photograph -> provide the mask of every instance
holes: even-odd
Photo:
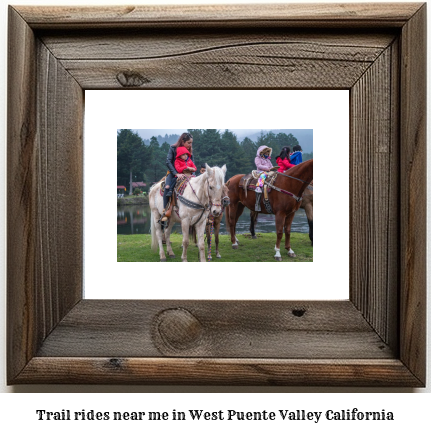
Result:
[[[121,129],[117,131],[117,262],[192,261],[258,262],[282,261],[280,247],[286,249],[289,262],[311,262],[313,258],[313,129],[230,130],[208,129],[167,130]]]
[[[5,61],[5,226],[5,277],[4,384],[8,392],[37,392],[40,386],[51,386],[52,392],[116,386],[150,392],[147,386],[167,386],[179,393],[186,387],[211,391],[248,392],[258,388],[289,392],[418,392],[429,392],[429,305],[427,278],[427,185],[426,3],[354,3],[343,4],[161,5],[112,6],[28,5],[3,6]],[[317,407],[306,398],[279,397],[275,405],[254,398],[252,404],[221,396],[204,407],[182,398],[175,405],[153,398],[118,403],[118,418],[124,419],[137,408],[165,415],[199,409],[212,412],[278,411],[281,429],[295,409],[324,414],[325,421],[371,411],[408,425],[420,404],[410,404],[408,411],[382,399],[343,397],[331,407],[329,398],[316,398]],[[68,406],[54,396],[52,403],[17,404],[15,418],[37,431],[47,424],[36,413],[68,411],[88,420],[102,410],[102,400],[80,400]],[[316,178],[316,213],[310,220],[302,204]],[[302,134],[305,130],[312,133],[311,148]],[[105,408],[110,418],[114,397]],[[2,412],[10,419],[9,403]],[[114,206],[118,227],[114,231]]]
[[[348,298],[349,256],[349,92],[344,90],[259,90],[233,90],[219,91],[197,90],[159,90],[116,92],[101,90],[86,90],[84,144],[84,294],[86,299],[266,299],[339,300]],[[201,283],[183,285],[180,290],[170,283],[159,283],[163,268],[174,266],[173,272],[185,270],[184,261],[197,280],[205,280],[205,289]],[[242,288],[255,285],[256,275],[277,273],[288,271],[290,283],[269,285],[266,290]],[[317,282],[319,278],[331,278],[332,285],[323,291]],[[337,193],[337,204],[328,206],[328,190],[331,194],[335,186]],[[226,280],[207,276],[213,263],[217,263],[214,272],[223,274]],[[190,108],[179,110],[175,100],[187,100]],[[317,177],[317,201],[314,203],[314,177]],[[331,259],[338,264],[337,272],[332,272]],[[337,169],[328,169],[328,162]]]

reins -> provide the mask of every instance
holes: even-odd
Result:
[[[283,173],[278,172],[277,175],[281,175],[285,177],[286,177],[299,181],[308,185],[310,185],[311,182],[307,182],[301,179],[287,175]]]
[[[207,185],[208,204],[204,205],[199,198],[192,185],[190,182],[190,178],[186,178],[186,182],[190,187],[193,193],[196,197],[199,203],[199,204],[189,200],[178,194],[178,200],[183,204],[190,208],[197,209],[202,211],[197,221],[190,226],[194,227],[200,220],[205,212],[210,210],[212,206],[223,207],[222,203],[218,204],[212,202],[211,198],[208,178],[206,179]]]
[[[302,197],[303,196],[299,197],[292,193],[286,190],[279,188],[278,187],[273,185],[274,182],[277,176],[279,175],[299,181],[307,185],[308,185],[307,188],[311,188],[312,191],[312,186],[309,186],[311,182],[307,182],[299,178],[294,177],[283,173],[277,172],[276,175],[272,176],[269,182],[264,182],[267,183],[268,187],[277,191],[285,194],[292,197],[293,198],[298,202],[302,201]]]

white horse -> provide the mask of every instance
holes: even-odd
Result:
[[[183,243],[182,261],[187,263],[187,250],[189,243],[189,229],[192,225],[196,230],[198,242],[200,261],[205,262],[205,253],[204,238],[206,222],[209,214],[217,216],[222,212],[222,204],[224,179],[226,172],[226,164],[222,168],[216,167],[211,168],[206,164],[206,172],[199,176],[190,178],[182,196],[177,198],[178,211],[173,210],[168,225],[165,229],[165,236],[167,252],[169,257],[173,258],[175,257],[170,240],[170,233],[175,222],[181,222],[183,237]],[[153,250],[157,250],[158,245],[161,262],[165,262],[166,258],[162,242],[162,234],[161,225],[157,222],[160,218],[163,212],[163,198],[160,193],[161,181],[152,187],[149,193],[149,202],[151,210],[151,224],[152,246]]]

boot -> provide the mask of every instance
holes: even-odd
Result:
[[[163,202],[164,208],[163,212],[158,221],[158,223],[160,223],[162,227],[162,229],[166,228],[167,224],[166,223],[167,218],[164,218],[166,212],[168,211],[170,204],[171,195],[164,194],[163,197]]]
[[[255,207],[255,211],[261,211],[260,202],[261,197],[262,193],[256,193],[256,200]]]
[[[172,210],[172,206],[173,200],[171,196],[167,206],[165,208],[163,216],[161,220],[162,223],[167,221],[171,215]]]

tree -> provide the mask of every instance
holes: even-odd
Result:
[[[202,155],[201,157],[201,150],[202,142],[203,130],[199,129],[188,129],[187,132],[190,133],[193,137],[193,156],[194,162],[197,168],[199,169],[201,164],[205,163],[206,161]]]
[[[257,144],[253,142],[250,138],[246,137],[242,142],[241,145],[242,148],[245,156],[245,160],[248,162],[244,165],[242,172],[248,173],[252,171],[252,170],[256,168],[255,165],[254,161],[256,156],[257,148]]]
[[[141,176],[142,179],[144,175],[145,161],[151,159],[151,150],[145,146],[143,141],[138,134],[129,129],[122,129],[117,132],[117,178],[124,178],[123,176],[128,172],[129,182],[129,194],[133,194],[133,186],[132,188],[133,176]]]
[[[228,179],[235,175],[235,174],[244,173],[244,167],[247,166],[248,162],[246,155],[243,148],[238,141],[237,136],[232,132],[228,130],[225,130],[221,137],[222,145],[221,147],[222,151],[220,155],[221,159],[218,164],[218,166],[223,166],[226,162],[227,168],[226,179]]]
[[[164,143],[160,146],[157,138],[154,135],[150,140],[149,149],[151,153],[151,159],[145,165],[145,169],[148,178],[150,178],[153,182],[157,182],[163,177],[167,170],[166,164],[165,163],[167,154],[169,150],[169,144]]]
[[[308,160],[313,159],[313,152],[309,153],[303,153],[303,162],[307,161]]]

